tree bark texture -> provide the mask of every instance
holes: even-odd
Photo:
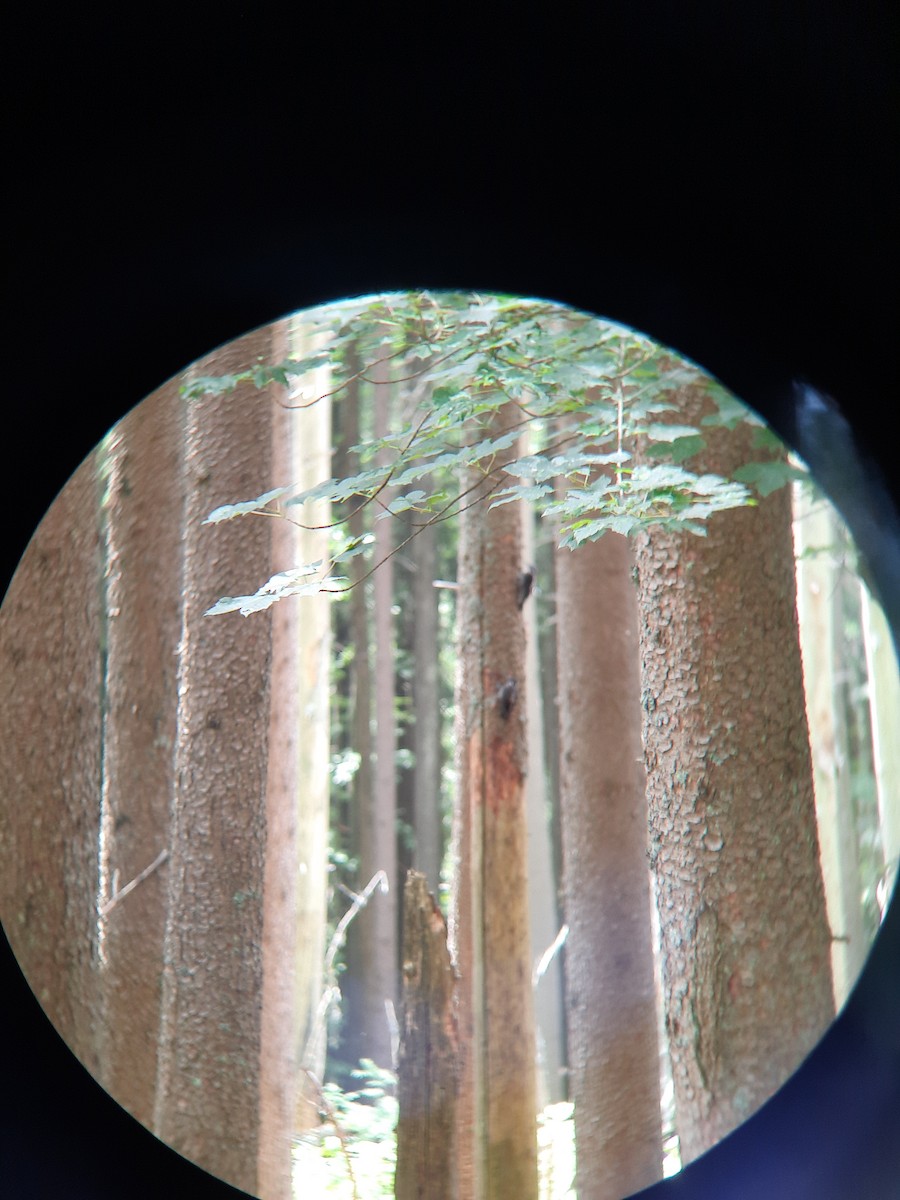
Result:
[[[842,611],[844,570],[834,564],[832,548],[839,539],[836,513],[823,498],[814,499],[798,488],[795,538],[798,554],[797,584],[806,703],[811,729],[811,753],[824,887],[830,927],[836,936],[831,945],[835,1009],[841,1010],[862,968],[868,948],[863,922],[858,841],[849,773],[849,751],[846,713],[841,690],[842,679],[846,674]]]
[[[355,585],[349,598],[351,634],[353,648],[351,708],[351,745],[359,756],[359,764],[353,779],[350,813],[350,844],[355,852],[360,852],[368,832],[363,826],[373,805],[374,789],[372,722],[372,678],[370,622],[368,597],[373,581],[363,579],[368,570],[361,557],[350,559],[350,575]],[[365,945],[363,912],[357,914],[348,931],[345,956],[347,967],[341,980],[342,1000],[344,1016],[340,1056],[354,1066],[367,1052],[364,980]],[[348,370],[352,379],[339,409],[342,420],[342,444],[349,460],[344,470],[348,475],[359,469],[358,457],[352,454],[352,447],[361,440],[360,419],[360,385],[355,377],[362,364],[352,343],[348,349]],[[350,538],[359,539],[366,531],[366,508],[353,497],[347,522]],[[361,862],[356,884],[361,892],[372,876],[362,877],[366,864]],[[382,904],[384,897],[380,893],[372,898],[371,904]]]
[[[98,1074],[101,1013],[97,964],[98,841],[101,805],[103,645],[101,529],[96,455],[91,455],[68,482],[37,529],[10,584],[0,614],[0,912],[13,951],[43,1010],[71,1049],[93,1074]]]
[[[159,1031],[163,934],[165,926],[168,866],[165,860],[119,901],[116,895],[169,849],[169,798],[172,792],[176,722],[177,647],[181,628],[183,476],[182,452],[183,404],[175,378],[131,412],[114,428],[103,451],[105,552],[106,670],[103,765],[103,830],[100,844],[102,901],[110,907],[100,915],[100,955],[104,1003],[104,1042],[99,1078],[109,1093],[145,1125],[152,1125]]]
[[[458,1113],[459,1187],[461,1199],[526,1200],[537,1196],[535,1044],[526,868],[527,846],[524,787],[526,767],[524,627],[517,603],[517,578],[522,568],[520,516],[512,503],[489,511],[482,503],[463,513],[459,559],[457,724],[458,792],[454,839],[457,879],[452,941],[461,978],[459,1014],[462,1055],[461,1099]],[[487,433],[495,437],[520,418],[519,409],[506,405],[495,414]]]
[[[436,893],[440,885],[442,846],[440,758],[440,733],[437,592],[433,585],[436,573],[436,544],[434,527],[421,530],[411,543],[410,550],[415,567],[414,586],[414,627],[413,644],[415,671],[413,686],[414,718],[413,727],[414,751],[414,815],[415,841],[414,864],[427,878],[429,887]]]
[[[560,791],[565,907],[569,932],[566,949],[570,1097],[575,1105],[578,1187],[581,1200],[617,1200],[662,1178],[659,1045],[651,917],[651,883],[648,865],[647,805],[642,753],[637,599],[631,575],[632,553],[626,538],[610,532],[596,542],[557,553],[557,624],[559,685]]]
[[[392,1022],[398,987],[398,911],[394,893],[397,886],[396,803],[396,724],[394,708],[395,678],[393,603],[393,559],[389,557],[393,544],[393,522],[389,516],[374,522],[375,562],[380,564],[373,576],[375,660],[375,761],[373,794],[365,801],[360,817],[361,834],[360,855],[362,887],[377,871],[384,871],[390,891],[378,894],[355,921],[362,972],[357,984],[362,990],[360,1007],[364,1026],[359,1032],[363,1053],[385,1069],[393,1067]],[[385,436],[389,427],[390,386],[386,364],[377,363],[371,369],[375,384],[374,413],[375,437]],[[387,490],[379,495],[382,503],[390,502]]]
[[[636,549],[640,588],[643,731],[650,811],[651,861],[655,866],[663,952],[666,1016],[683,1161],[691,1161],[748,1117],[784,1082],[819,1040],[833,1016],[830,945],[820,864],[798,636],[789,490],[783,487],[754,507],[715,514],[708,523],[706,537],[655,530],[638,535]],[[708,430],[706,449],[690,465],[725,476],[743,463],[761,458],[752,426],[742,424],[732,431],[718,427]],[[684,389],[674,419],[697,425],[712,407],[700,389]]]
[[[318,1123],[314,1088],[303,1067],[322,1078],[326,1035],[317,1018],[323,989],[329,784],[329,722],[330,606],[326,596],[288,598],[273,607],[271,617],[271,654],[266,801],[267,834],[263,899],[261,1066],[260,1079],[259,1193],[267,1200],[290,1200],[292,1193],[291,1136]],[[330,465],[330,402],[326,398],[305,408],[290,408],[297,401],[283,388],[279,407],[272,392],[272,480],[279,484],[294,483],[302,490],[328,477]],[[324,527],[330,515],[327,501],[288,512],[292,521],[271,521],[272,572],[327,557],[327,530],[299,528],[292,517],[309,526]],[[272,361],[303,357],[314,348],[291,321],[273,327]],[[328,371],[301,379],[304,395],[323,396],[328,390]]]
[[[455,1110],[459,1051],[455,1007],[455,976],[448,949],[446,924],[421,872],[408,872],[404,894],[402,967],[403,992],[398,1074],[397,1162],[395,1200],[456,1200]]]
[[[266,1200],[291,1200],[291,1138],[296,1114],[298,1078],[297,1051],[299,1040],[297,991],[303,985],[297,966],[299,923],[299,746],[303,717],[299,681],[303,621],[296,608],[303,600],[292,599],[278,602],[271,611],[271,665],[269,673],[270,698],[267,735],[266,820],[267,833],[263,883],[261,1053],[259,1096],[258,1186]],[[272,480],[282,484],[294,479],[294,422],[298,414],[277,407],[272,416]],[[271,571],[286,570],[302,561],[297,527],[285,521],[271,522]],[[287,329],[283,323],[272,331],[272,361],[288,359]],[[287,390],[281,389],[281,400],[287,403]],[[315,724],[309,723],[310,736],[315,736]]]
[[[548,786],[544,740],[544,698],[538,642],[537,597],[532,595],[522,607],[526,638],[526,690],[527,752],[526,801],[528,836],[529,921],[533,964],[538,964],[559,935],[561,918],[554,872],[552,813],[547,797],[554,794]],[[564,1099],[565,1032],[562,973],[563,954],[556,953],[544,967],[534,986],[535,1025],[538,1042],[537,1109]],[[534,564],[534,511],[521,504],[523,564]]]
[[[154,1130],[165,1142],[212,1173],[245,1190],[256,1191],[259,1132],[264,858],[266,847],[266,745],[269,715],[270,618],[204,617],[204,611],[222,595],[254,590],[269,575],[270,545],[266,523],[229,521],[209,527],[200,523],[218,505],[258,494],[271,473],[272,400],[245,383],[230,393],[192,401],[187,412],[183,622],[179,649],[178,722],[170,828],[168,917],[165,935],[161,1025]],[[269,337],[265,329],[229,345],[197,366],[201,374],[237,372],[268,352]]]
[[[900,674],[898,670],[898,658],[887,619],[881,606],[863,585],[861,589],[861,605],[869,688],[869,701],[872,730],[874,769],[878,799],[879,823],[885,872],[882,878],[879,904],[883,911],[890,900],[900,866],[900,790],[894,784],[900,777],[900,740],[896,732],[900,725]]]

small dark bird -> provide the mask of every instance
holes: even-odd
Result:
[[[536,570],[535,566],[531,564],[517,576],[517,605],[520,612],[532,591]]]
[[[509,677],[498,689],[497,696],[497,702],[501,717],[504,721],[508,719],[516,702],[518,688],[516,678]]]

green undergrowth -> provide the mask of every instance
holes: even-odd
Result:
[[[397,1105],[393,1075],[364,1060],[353,1075],[361,1084],[355,1091],[343,1091],[333,1083],[324,1085],[321,1104],[322,1124],[296,1140],[293,1151],[294,1197],[298,1200],[322,1197],[337,1200],[373,1200],[394,1195]],[[540,1200],[574,1200],[575,1142],[572,1103],[559,1103],[546,1107],[538,1118],[538,1161],[540,1181]]]

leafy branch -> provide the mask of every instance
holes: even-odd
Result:
[[[339,395],[355,381],[370,381],[373,367],[398,360],[402,373],[391,382],[416,381],[414,418],[401,431],[354,446],[362,470],[342,479],[329,479],[294,495],[295,484],[275,488],[251,500],[219,506],[204,521],[211,525],[249,515],[278,516],[305,529],[333,530],[339,545],[331,556],[275,574],[252,595],[221,598],[207,613],[261,611],[285,596],[349,592],[425,528],[486,500],[493,506],[521,499],[560,521],[560,545],[573,547],[611,531],[628,534],[655,524],[705,535],[705,523],[716,512],[753,503],[800,472],[779,459],[748,463],[730,479],[691,471],[686,463],[705,446],[703,426],[755,423],[763,446],[769,432],[713,379],[637,334],[546,302],[455,294],[416,293],[337,305],[328,332],[332,345],[306,358],[270,366],[260,363],[237,375],[196,379],[182,390],[188,398],[221,394],[247,381],[260,388],[305,374],[328,361],[339,382],[299,408]],[[377,508],[376,521],[415,512],[412,531],[379,562],[352,581],[331,572],[353,557],[369,552],[372,536],[341,537],[344,522],[368,507]],[[658,419],[675,410],[674,393],[684,385],[702,386],[716,407],[697,428]],[[289,514],[315,502],[355,502],[353,514],[315,526]],[[520,413],[499,435],[485,436],[485,425],[501,404]],[[498,465],[499,456],[514,446],[527,427],[535,444],[530,452]],[[370,356],[364,367],[342,373],[348,345]],[[633,465],[633,448],[640,439],[644,463]],[[386,500],[387,488],[400,490]]]

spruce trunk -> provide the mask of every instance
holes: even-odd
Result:
[[[658,529],[638,535],[636,549],[640,588],[643,729],[651,827],[651,861],[655,866],[662,941],[666,1020],[675,1088],[677,1125],[683,1162],[694,1159],[746,1119],[785,1081],[819,1040],[833,1017],[830,941],[820,864],[798,633],[789,490],[783,486],[758,505],[712,515],[704,537]],[[736,429],[710,428],[705,449],[690,466],[724,475],[761,456],[753,426],[743,422]],[[675,419],[698,426],[713,408],[700,389],[684,389]]]
[[[455,849],[457,875],[453,934],[457,965],[461,975],[459,1017],[463,1047],[461,1096],[458,1117],[460,1200],[534,1200],[537,1195],[535,1044],[526,870],[527,842],[525,811],[526,733],[524,715],[525,635],[517,600],[517,580],[522,569],[520,516],[512,503],[490,510],[478,503],[463,513],[458,579],[457,798]],[[520,409],[504,405],[492,418],[486,436],[497,436],[520,419]]]
[[[647,806],[641,744],[640,674],[636,603],[630,546],[623,536],[611,532],[595,543],[557,553],[560,791],[565,907],[570,933],[565,947],[571,1096],[575,1105],[578,1189],[581,1200],[617,1200],[662,1178],[659,1048],[648,862]]]

